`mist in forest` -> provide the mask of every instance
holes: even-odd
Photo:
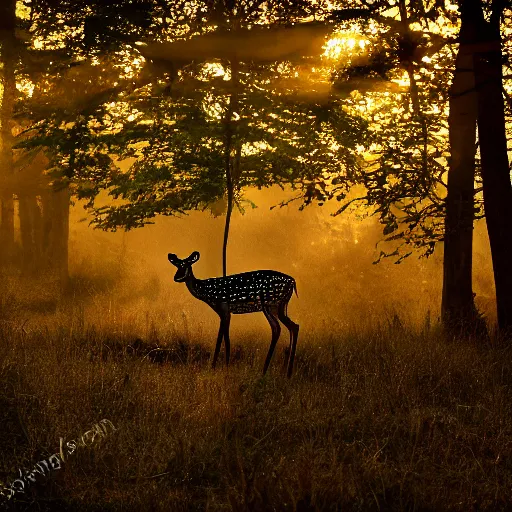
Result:
[[[400,323],[421,328],[428,322],[435,323],[439,315],[442,283],[442,245],[429,259],[414,254],[398,265],[390,258],[373,265],[381,249],[391,249],[382,244],[382,228],[375,218],[358,219],[355,213],[332,217],[331,213],[336,205],[310,206],[299,212],[299,200],[285,207],[269,208],[292,196],[276,187],[262,191],[250,190],[246,196],[257,208],[246,202],[245,214],[236,213],[233,218],[228,248],[228,274],[261,269],[275,269],[296,278],[299,296],[290,301],[290,314],[301,326],[302,332],[329,334],[353,328],[370,328]],[[73,299],[83,305],[86,323],[107,325],[121,323],[124,330],[142,323],[147,332],[149,322],[157,330],[170,329],[177,335],[216,337],[218,317],[206,304],[192,297],[184,284],[173,282],[175,268],[167,261],[167,253],[172,252],[183,258],[198,250],[202,256],[193,268],[196,277],[202,279],[222,275],[222,238],[225,220],[223,215],[215,216],[209,210],[180,217],[157,217],[153,225],[127,232],[110,233],[90,228],[83,206],[78,203],[72,208],[70,226],[70,271]],[[475,229],[474,282],[477,304],[490,319],[494,318],[492,271],[484,223],[480,222]],[[233,315],[232,331],[269,330],[263,315]]]

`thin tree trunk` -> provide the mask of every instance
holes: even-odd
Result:
[[[40,209],[35,191],[27,191],[18,193],[19,205],[19,215],[22,252],[22,269],[25,274],[36,273],[45,267],[45,263],[42,254],[42,222]]]
[[[443,286],[441,313],[443,325],[456,334],[474,332],[479,316],[475,306],[472,285],[472,256],[474,209],[474,191],[476,144],[477,101],[475,86],[472,55],[466,51],[466,44],[470,44],[474,33],[463,26],[461,30],[461,39],[450,97],[449,134],[451,153],[448,176],[445,220]]]
[[[69,278],[68,261],[69,222],[70,192],[68,186],[54,190],[52,198],[53,207],[52,210],[52,231],[51,233],[52,247],[51,251],[52,255],[52,267],[59,284],[60,292],[64,293],[67,287]]]
[[[0,194],[0,266],[8,263],[12,260],[14,249],[14,205],[13,194],[9,192],[9,189],[4,189]]]
[[[35,268],[38,270],[44,267],[43,248],[43,227],[42,204],[42,200],[41,196],[35,196],[32,205],[33,217],[33,234],[34,252]]]
[[[225,223],[222,254],[223,262],[223,276],[227,276],[227,248],[229,236],[230,223],[233,207],[234,194],[231,164],[232,131],[231,126],[231,121],[230,116],[226,120],[226,131],[225,154],[225,170],[226,176],[227,198],[227,207]],[[230,112],[231,108],[227,110]]]
[[[482,47],[475,52],[474,59],[476,82],[478,94],[478,129],[481,157],[484,205],[491,250],[496,291],[498,327],[502,334],[512,334],[512,270],[510,266],[510,256],[512,252],[512,190],[506,140],[504,106],[502,92],[503,83],[500,23],[501,11],[494,12],[489,23],[484,21],[481,4],[479,4],[479,16],[485,29],[480,31],[484,39]]]
[[[1,181],[0,198],[0,262],[5,264],[11,261],[14,251],[14,207],[11,175],[13,166],[12,151],[13,139],[11,127],[16,88],[15,76],[16,44],[15,30],[16,26],[16,19],[15,12],[16,0],[3,0],[0,4],[0,35],[2,70],[2,79],[3,91],[0,108],[0,177]]]
[[[409,91],[410,101],[414,118],[421,126],[421,139],[423,143],[422,154],[422,174],[424,178],[428,177],[430,170],[428,164],[428,129],[426,119],[422,112],[421,108],[418,83],[415,77],[414,51],[415,45],[413,44],[414,36],[411,29],[405,0],[399,0],[398,4],[400,16],[402,43],[404,47],[403,50],[401,63],[407,73],[410,82]],[[407,55],[408,51],[411,54]]]
[[[223,276],[227,276],[227,247],[228,243],[231,218],[234,204],[234,194],[235,182],[233,174],[233,165],[231,155],[233,149],[234,127],[233,114],[236,110],[238,106],[238,63],[235,61],[231,61],[231,83],[233,89],[229,101],[229,103],[225,118],[225,167],[227,195],[227,206],[223,244]]]
[[[23,273],[26,274],[33,270],[34,270],[34,233],[32,203],[35,202],[35,196],[24,193],[20,193],[18,197],[19,203],[19,210],[20,232],[22,252],[22,258],[21,265]]]
[[[52,198],[54,193],[53,190],[45,190],[42,194],[41,198],[42,200],[42,210],[41,243],[42,247],[41,250],[43,262],[43,268],[49,268],[52,258],[51,252],[52,248],[51,238],[53,218],[53,209]]]

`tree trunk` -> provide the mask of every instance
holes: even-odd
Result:
[[[45,268],[45,262],[42,256],[42,218],[41,211],[35,191],[27,191],[18,193],[19,205],[19,216],[20,232],[22,255],[22,270],[24,274],[33,274],[37,273]]]
[[[63,293],[67,288],[69,277],[69,267],[68,262],[69,256],[68,251],[69,231],[70,192],[68,186],[54,190],[53,197],[53,208],[52,231],[51,237],[52,241],[52,266],[59,284],[60,292]]]
[[[231,126],[231,116],[226,117],[226,130],[225,153],[225,166],[227,195],[227,207],[225,223],[222,254],[223,264],[223,276],[226,277],[227,273],[227,249],[231,217],[233,208],[234,195],[233,184],[233,180],[231,166],[232,129]],[[231,109],[227,109],[229,114]]]
[[[13,194],[9,192],[9,189],[3,189],[0,194],[0,268],[11,262],[13,257],[14,249],[14,207]]]
[[[231,63],[231,82],[233,89],[230,97],[225,119],[225,167],[227,195],[227,206],[223,245],[223,276],[227,276],[227,247],[229,236],[230,223],[234,204],[234,196],[235,182],[233,170],[233,164],[231,156],[233,148],[234,125],[233,114],[237,110],[238,102],[238,64],[234,59]]]
[[[479,3],[479,15],[485,30],[480,31],[484,38],[483,44],[475,51],[474,60],[476,83],[478,94],[478,129],[481,157],[484,205],[491,250],[496,291],[498,327],[502,334],[512,335],[512,270],[510,266],[510,256],[512,252],[512,190],[506,140],[504,106],[502,92],[503,85],[501,39],[499,23],[502,12],[492,14],[490,22],[484,20],[481,6]]]
[[[54,192],[52,189],[44,191],[41,197],[42,203],[42,215],[41,238],[41,244],[42,262],[43,268],[50,268],[50,262],[52,261],[51,248],[52,245],[51,240],[53,217],[53,208],[52,199]]]
[[[56,185],[58,186],[45,192],[42,197],[42,216],[40,220],[40,232],[38,236],[40,240],[41,248],[40,253],[41,263],[41,267],[49,276],[51,280],[57,287],[59,293],[65,293],[69,279],[68,268],[69,214],[70,206],[70,192],[68,187],[62,187],[62,185]]]
[[[22,253],[22,259],[21,264],[23,273],[27,274],[34,271],[34,260],[35,256],[34,251],[34,235],[33,210],[32,206],[35,201],[35,196],[25,193],[21,193],[18,195],[19,205],[19,211],[20,233]]]
[[[5,265],[12,260],[14,252],[14,210],[12,181],[13,163],[12,152],[13,138],[11,130],[12,118],[16,89],[15,74],[16,50],[16,39],[15,35],[16,21],[15,11],[16,7],[16,0],[3,0],[0,4],[0,35],[2,70],[2,82],[3,90],[0,109],[0,195],[0,263]]]
[[[475,86],[472,54],[466,51],[466,45],[471,44],[475,33],[463,25],[461,29],[461,38],[450,96],[449,135],[451,152],[448,175],[445,222],[442,303],[441,313],[442,321],[446,328],[453,333],[467,335],[475,332],[475,326],[482,323],[475,306],[472,285],[472,253],[474,210],[474,191],[476,144],[477,100]]]

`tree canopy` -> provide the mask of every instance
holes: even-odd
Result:
[[[231,124],[237,201],[240,207],[245,186],[292,185],[303,204],[335,198],[340,202],[339,213],[353,206],[380,217],[386,238],[394,244],[380,254],[401,258],[410,254],[410,245],[430,255],[444,235],[444,213],[449,156],[448,121],[449,84],[454,66],[459,20],[457,5],[443,2],[309,2],[220,1],[196,3],[155,1],[88,4],[46,1],[30,7],[30,21],[32,61],[52,62],[50,68],[26,75],[36,85],[31,98],[25,98],[19,111],[32,125],[20,148],[46,147],[52,173],[72,178],[77,196],[87,200],[97,226],[110,229],[141,226],[158,214],[170,215],[221,204],[226,190],[225,147],[226,123]],[[94,202],[102,189],[121,201],[107,206]],[[481,195],[475,195],[476,216],[483,216]],[[130,168],[122,172],[116,162],[132,157]],[[237,107],[226,116],[233,93],[237,94]],[[396,249],[396,242],[405,241],[403,249]]]
[[[197,10],[186,15],[183,6],[170,5],[165,29],[150,24],[145,38],[170,40],[160,44],[136,45],[130,42],[112,52],[96,53],[70,67],[60,82],[51,84],[53,104],[46,106],[37,94],[26,104],[26,112],[32,121],[30,137],[19,145],[26,148],[45,147],[51,155],[51,169],[74,180],[77,197],[88,199],[97,226],[110,229],[135,227],[148,222],[157,214],[172,215],[218,203],[225,193],[224,137],[227,123],[232,125],[234,173],[237,203],[241,205],[243,187],[302,184],[308,199],[324,197],[311,186],[322,175],[334,176],[353,173],[362,159],[356,150],[366,140],[366,123],[358,114],[344,111],[336,98],[317,92],[326,82],[318,79],[304,92],[305,78],[296,70],[320,64],[320,53],[326,30],[322,25],[300,26],[299,30],[253,27],[256,21],[290,19],[290,13],[299,12],[296,5],[277,4],[265,12],[249,3],[247,12],[238,12],[231,6],[231,22],[224,12]],[[98,207],[95,200],[102,189],[121,202]],[[303,37],[315,33],[317,54],[313,56],[304,49]],[[266,41],[266,50],[280,45],[273,44],[281,40],[281,51],[269,56],[257,41]],[[225,50],[246,39],[249,33],[254,39],[241,45],[235,53],[227,55]],[[122,171],[116,161],[134,158],[128,170]],[[231,95],[237,94],[236,108],[226,117]],[[183,34],[184,16],[195,29]],[[211,25],[216,16],[225,21],[214,30]],[[290,40],[296,41],[296,51],[290,51]]]

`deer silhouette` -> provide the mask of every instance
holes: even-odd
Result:
[[[287,307],[294,291],[298,297],[294,278],[283,273],[271,270],[261,270],[202,280],[195,277],[191,266],[200,259],[200,253],[196,251],[186,258],[181,260],[174,254],[168,254],[168,259],[177,269],[174,279],[175,282],[185,282],[188,289],[193,296],[209,305],[220,316],[220,325],[212,365],[215,369],[223,337],[225,342],[226,364],[230,362],[230,347],[229,330],[231,314],[243,314],[257,312],[263,312],[270,325],[272,332],[271,344],[264,364],[263,375],[267,370],[280,335],[281,329],[278,319],[287,327],[290,333],[290,342],[287,365],[287,374],[289,378],[292,373],[298,335],[299,325],[293,322],[287,315]]]

